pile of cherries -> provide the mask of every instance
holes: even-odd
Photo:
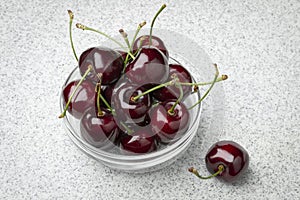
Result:
[[[163,42],[157,37],[152,37],[152,45],[149,46],[150,42],[148,34],[143,41],[142,46],[138,52],[132,51],[137,56],[127,64],[124,70],[124,58],[127,52],[118,52],[112,49],[105,47],[93,47],[88,49],[81,54],[79,58],[79,70],[84,79],[73,81],[66,86],[63,90],[63,97],[65,106],[72,93],[76,90],[68,107],[68,112],[72,115],[80,120],[80,130],[83,137],[88,142],[95,147],[104,148],[120,143],[121,152],[146,153],[156,150],[158,142],[166,144],[174,141],[181,137],[186,131],[189,125],[190,115],[186,106],[182,101],[192,93],[192,86],[181,86],[181,89],[176,86],[176,80],[185,83],[192,83],[192,79],[190,74],[181,64],[169,64],[168,59],[168,52]],[[137,39],[134,43],[136,47],[140,39]],[[182,90],[182,97],[180,97],[180,90]],[[151,92],[147,91],[155,90]]]
[[[141,154],[152,152],[158,149],[158,144],[169,144],[181,138],[189,128],[190,120],[189,110],[201,102],[203,98],[190,108],[185,105],[184,100],[193,93],[198,91],[198,83],[193,83],[191,75],[185,67],[179,64],[170,64],[169,59],[169,53],[164,43],[159,37],[152,35],[152,28],[157,15],[165,8],[164,4],[152,21],[150,34],[136,38],[140,29],[144,26],[146,22],[140,23],[135,36],[130,46],[125,30],[119,30],[127,44],[127,48],[104,33],[80,24],[76,24],[77,28],[97,32],[107,37],[122,47],[125,51],[119,51],[106,47],[93,47],[86,50],[77,58],[72,39],[71,27],[74,15],[70,10],[70,36],[71,44],[75,57],[78,61],[79,70],[82,78],[68,83],[64,88],[62,94],[64,110],[59,117],[64,117],[68,113],[80,121],[80,132],[85,140],[95,147],[102,149],[108,149],[118,145],[122,154]],[[209,83],[210,87],[204,96],[205,97],[216,82],[225,80],[227,76],[218,77],[218,70],[215,64],[216,72],[215,79]],[[191,172],[196,173],[195,169],[190,169]],[[221,172],[225,173],[224,165]]]

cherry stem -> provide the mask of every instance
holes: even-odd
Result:
[[[133,46],[137,36],[142,27],[146,25],[146,21],[143,21],[143,22],[139,24],[134,36],[131,44],[131,52],[133,50]]]
[[[68,10],[69,18],[70,16],[69,27],[69,33],[70,41],[73,53],[77,61],[78,61],[78,59],[74,46],[72,36],[72,27],[74,16],[73,12],[70,10]]]
[[[180,96],[179,97],[173,105],[168,111],[168,114],[172,115],[174,114],[174,110],[177,105],[182,101],[183,97],[183,90],[181,85],[179,84],[178,83],[178,79],[176,75],[175,77],[175,85],[178,89],[179,87],[180,92]]]
[[[102,95],[99,90],[101,87],[102,73],[98,73],[97,76],[99,79],[100,85],[98,82],[97,86],[99,86],[98,90],[95,91],[97,92],[99,91],[99,93],[97,93],[97,107],[99,111],[100,108],[100,98],[103,102],[111,112],[114,116],[115,115],[115,111],[114,111],[106,100]],[[99,106],[98,104],[99,101]]]
[[[121,47],[122,48],[134,59],[134,57],[129,51],[129,49],[128,51],[126,47],[125,47],[119,42],[108,35],[100,31],[86,26],[79,23],[77,23],[76,26],[78,28],[84,30],[92,31],[100,34],[111,40]]]
[[[142,36],[139,41],[140,42],[138,48],[136,52],[140,52],[139,51],[142,47],[143,41],[147,38],[144,36]]]
[[[92,65],[89,65],[88,68],[78,83],[70,96],[66,105],[64,109],[64,110],[59,117],[59,118],[63,118],[66,114],[67,108],[68,110],[69,104],[70,104],[72,99],[79,87],[82,83],[88,74],[93,68]]]
[[[128,34],[122,29],[120,29],[119,32],[122,36],[123,37],[128,48],[131,53],[131,48],[128,38]]]
[[[127,54],[123,65],[124,65],[123,68],[122,72],[124,73],[128,62],[129,60],[129,54]]]
[[[137,36],[141,28],[145,25],[146,25],[146,21],[143,21],[143,22],[139,24],[134,36],[131,44],[129,47],[130,51],[133,53],[134,53],[133,50],[133,46]],[[125,59],[124,64],[123,70],[122,72],[124,73],[128,62],[129,60],[129,54],[127,54]],[[137,51],[138,53],[139,48]],[[128,41],[128,38],[127,39]]]
[[[199,101],[189,108],[188,108],[189,110],[192,109],[197,105],[203,101],[209,93],[213,87],[219,75],[219,71],[217,65],[218,64],[214,64],[215,69],[216,71],[214,79],[211,84],[211,85],[204,95],[203,96]]]
[[[111,112],[113,114],[111,115],[116,115],[114,109],[112,109],[112,107],[110,105],[102,95],[100,93],[100,97],[103,102]]]
[[[171,80],[171,81],[161,84],[150,89],[132,98],[131,100],[134,101],[138,100],[140,97],[145,95],[151,92],[166,86],[172,85],[174,84],[174,80]]]
[[[218,171],[211,175],[206,177],[199,175],[198,171],[194,168],[192,167],[187,170],[192,173],[198,177],[198,178],[203,179],[209,179],[217,176],[222,173],[225,169],[224,164],[223,166],[222,164],[218,166]]]
[[[183,82],[179,82],[180,85],[191,86],[200,86],[209,85],[213,83],[213,81],[209,82],[205,82],[191,83]],[[222,75],[222,76],[217,78],[215,82],[218,82],[228,79],[228,76],[226,75]]]
[[[154,23],[159,14],[164,10],[165,7],[166,9],[166,4],[163,4],[159,10],[154,17],[151,24],[150,33],[149,46],[152,45],[152,34]]]
[[[97,115],[100,117],[104,115],[104,114],[101,109],[100,104],[101,89],[101,80],[100,80],[96,87],[98,87],[97,92],[97,107],[98,111]]]
[[[126,130],[128,135],[131,135],[133,132],[133,130],[128,127],[123,121],[120,121],[120,123]]]

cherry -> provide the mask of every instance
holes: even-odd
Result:
[[[144,90],[140,87],[134,84],[127,82],[125,82],[118,87],[112,92],[116,94],[112,97],[112,107],[115,109],[118,120],[125,121],[123,122],[129,123],[133,123],[131,122],[138,123],[144,121],[145,116],[147,112],[151,106],[151,99],[149,95],[149,94],[144,95],[138,99],[137,100],[133,100],[133,96],[134,97],[144,92]]]
[[[164,101],[174,99],[178,99],[180,95],[180,89],[174,85],[170,85],[154,91],[152,94],[156,99],[160,101]],[[176,75],[180,82],[188,83],[192,83],[192,79],[190,74],[182,65],[176,64],[171,64],[169,65],[170,71],[170,75],[167,81],[170,81],[174,75]],[[190,95],[192,91],[192,86],[184,85],[182,86],[183,94],[183,99]]]
[[[97,110],[93,107],[92,107],[85,112],[80,121],[80,130],[83,137],[87,142],[96,147],[101,148],[108,148],[113,146],[116,141],[120,131],[115,121],[113,116],[110,111],[105,108],[101,108],[101,115],[99,115]]]
[[[169,67],[167,59],[163,54],[161,51],[154,47],[143,47],[140,51],[136,57],[126,68],[126,75],[130,81],[136,84],[141,86],[149,84],[159,84],[163,83],[168,79],[169,73]]]
[[[127,135],[121,139],[120,144],[120,148],[122,153],[126,154],[143,153],[148,153],[153,151],[157,149],[157,143],[155,137],[155,136],[150,130],[146,128],[143,128],[139,130],[133,133],[134,134]]]
[[[168,143],[174,141],[179,138],[185,133],[189,126],[189,113],[185,105],[181,102],[176,104],[176,102],[172,100],[158,104],[151,112],[151,121],[150,123],[152,127],[152,131],[156,134],[157,134],[160,139],[161,143]]]
[[[77,84],[81,81],[80,80],[76,80],[71,82],[64,88],[62,93],[64,101],[64,106],[66,105],[69,98],[70,98],[76,87],[78,85],[78,89],[76,90],[72,99],[68,107],[68,110],[71,115],[77,118],[81,118],[81,117],[87,108],[95,106],[95,96],[96,94],[95,89],[95,85],[91,82],[87,80],[84,80],[80,85]]]
[[[133,50],[134,52],[138,50],[140,47],[144,47],[149,46],[149,45],[157,48],[165,55],[168,60],[169,56],[169,53],[167,49],[164,44],[164,43],[159,37],[152,35],[152,44],[150,44],[150,35],[143,35],[136,39],[133,46]]]
[[[203,177],[199,175],[196,169],[190,167],[189,171],[193,173],[200,178],[208,179],[206,178],[216,177],[224,180],[230,182],[237,180],[247,169],[249,165],[249,156],[246,150],[242,146],[235,142],[231,141],[219,141],[210,147],[207,153],[205,158],[206,166],[208,170],[212,175],[208,177]]]
[[[104,47],[93,47],[88,49],[82,53],[79,59],[79,65],[80,73],[83,74],[87,69],[90,64],[91,66],[92,64],[94,73],[90,73],[87,77],[87,78],[95,83],[99,81],[97,74],[102,74],[102,84],[105,85],[110,84],[116,81],[117,81],[120,76],[123,69],[123,60],[121,54],[111,49]]]

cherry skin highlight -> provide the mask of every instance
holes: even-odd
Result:
[[[221,172],[217,177],[226,181],[229,182],[235,181],[241,175],[246,171],[249,165],[249,156],[247,152],[242,146],[235,142],[231,141],[220,141],[211,146],[207,153],[205,158],[206,166],[209,172],[212,174],[218,171],[218,167],[219,165],[223,165],[225,170]]]

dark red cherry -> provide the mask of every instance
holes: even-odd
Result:
[[[93,107],[92,107],[85,112],[80,121],[80,129],[82,136],[87,142],[96,147],[101,148],[108,148],[113,147],[116,141],[120,131],[115,121],[113,116],[110,111],[109,111],[105,108],[101,108],[102,112],[102,115],[100,116],[97,115],[98,111]]]
[[[218,170],[218,166],[223,165],[224,169],[217,177],[229,182],[231,182],[235,180],[241,175],[245,172],[248,167],[249,163],[249,156],[246,150],[240,145],[235,142],[231,141],[220,141],[211,146],[207,153],[205,158],[206,166],[209,172],[213,174],[217,172]]]
[[[125,154],[132,154],[139,153],[137,154],[145,153],[149,153],[157,149],[157,143],[155,137],[155,136],[150,130],[146,128],[143,128],[139,130],[130,135],[127,135],[121,139],[120,144],[120,148],[122,153]]]
[[[84,80],[79,86],[77,91],[75,93],[68,108],[69,113],[73,116],[77,118],[81,118],[83,114],[89,107],[93,107],[95,104],[95,93],[96,95],[95,89],[95,85],[91,82],[87,80]],[[71,82],[64,88],[62,93],[64,101],[64,106],[65,106],[68,100],[75,89],[80,80],[76,80]]]
[[[170,113],[170,110],[175,103],[175,101],[171,100],[159,104],[154,108],[151,111],[151,122],[150,122],[152,129],[153,133],[157,134],[157,135],[162,143],[168,143],[176,140],[180,138],[187,130],[189,126],[189,113],[186,107],[182,102],[177,104],[174,109],[173,113]]]
[[[154,47],[143,47],[136,57],[126,68],[126,75],[130,81],[140,86],[141,86],[149,84],[153,84],[155,85],[163,83],[168,79],[169,75],[169,67],[167,59],[161,51]]]
[[[166,47],[165,47],[164,43],[159,37],[152,35],[152,42],[151,46],[158,48],[166,57],[168,59],[169,57],[169,53]],[[140,46],[142,47],[149,46],[150,42],[150,37],[149,35],[145,35],[136,39],[133,46],[133,50],[134,52],[137,51]],[[144,41],[143,39],[141,44],[141,38],[144,38]]]
[[[172,99],[175,100],[179,98],[180,94],[180,89],[174,85],[172,85],[154,91],[152,94],[157,100],[161,101],[172,100]],[[170,74],[168,80],[166,81],[170,81],[174,75],[175,74],[178,78],[180,82],[192,83],[192,79],[190,74],[182,65],[176,64],[170,64],[169,66],[170,70]],[[183,99],[184,99],[189,95],[191,94],[192,90],[192,86],[182,86],[183,92]]]
[[[125,82],[120,86],[116,88],[113,92],[115,95],[112,96],[112,106],[115,110],[118,119],[123,121],[127,123],[138,123],[144,121],[145,116],[147,112],[151,106],[151,99],[149,95],[149,94],[144,95],[139,98],[140,99],[134,100],[132,98],[146,91],[137,85],[127,82]]]
[[[88,49],[82,53],[79,59],[79,67],[81,75],[83,75],[86,71],[87,70],[89,65],[92,65],[94,70],[90,73],[88,74],[87,78],[95,83],[99,82],[99,77],[97,77],[97,74],[101,73],[102,75],[102,84],[105,85],[110,84],[118,80],[120,76],[123,69],[123,59],[120,53],[111,49],[104,47],[93,47]]]

